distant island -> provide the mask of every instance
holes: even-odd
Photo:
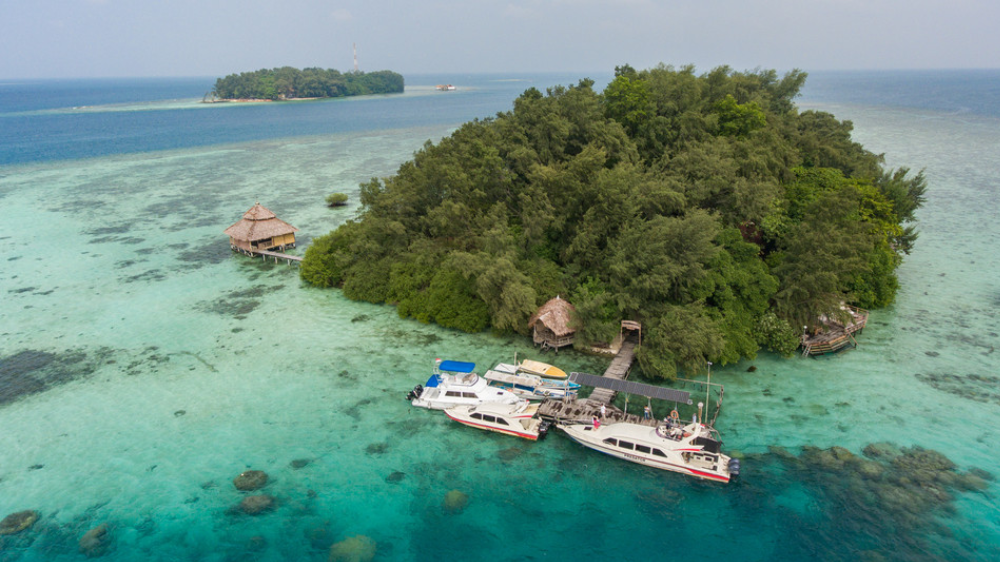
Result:
[[[405,80],[401,74],[386,70],[373,72],[352,72],[342,73],[334,69],[308,68],[302,70],[286,67],[231,74],[217,80],[213,89],[204,101],[208,102],[229,101],[270,101],[343,97],[374,94],[403,93]]]
[[[720,365],[754,357],[763,348],[790,355],[825,320],[847,315],[851,305],[869,309],[891,305],[899,286],[895,271],[916,240],[915,211],[924,203],[925,175],[883,167],[884,158],[851,139],[852,124],[823,111],[799,111],[794,102],[807,76],[796,69],[780,77],[773,69],[738,72],[724,66],[699,75],[692,66],[636,70],[625,64],[601,93],[588,78],[573,86],[526,90],[507,112],[467,123],[437,144],[428,143],[391,178],[375,178],[360,187],[361,213],[329,234],[314,238],[302,261],[301,278],[316,286],[341,287],[347,298],[395,305],[400,316],[471,332],[529,333],[529,320],[547,300],[560,296],[574,305],[569,321],[579,348],[610,341],[622,330],[621,321],[641,322],[642,339],[635,356],[646,376],[668,378],[705,371],[708,360]]]

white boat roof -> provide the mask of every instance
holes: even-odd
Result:
[[[516,383],[533,386],[540,386],[542,381],[539,376],[535,375],[519,373],[517,374],[500,371],[490,370],[484,375],[487,379],[511,383]]]
[[[508,374],[517,374],[518,368],[516,365],[504,363],[498,363],[491,371],[503,373]]]
[[[532,416],[540,404],[536,403],[531,403],[526,400],[516,403],[486,402],[469,408],[469,412],[477,412],[503,416],[521,413],[527,413],[531,410]]]

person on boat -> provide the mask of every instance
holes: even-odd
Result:
[[[600,427],[601,423],[598,417],[595,415],[592,420],[592,424],[594,428],[594,429],[598,429]]]

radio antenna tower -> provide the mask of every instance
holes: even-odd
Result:
[[[353,51],[354,71],[358,73],[359,70],[357,54],[356,43],[353,43]]]

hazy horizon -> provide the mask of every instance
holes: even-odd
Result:
[[[517,0],[464,3],[445,0],[403,5],[384,2],[301,0],[288,4],[249,4],[232,0],[138,3],[121,0],[56,0],[40,3],[22,3],[0,0],[0,79],[211,77],[280,66],[336,68],[345,72],[354,68],[352,46],[356,44],[360,71],[392,70],[405,75],[472,73],[578,73],[609,72],[625,62],[640,70],[662,63],[676,67],[692,64],[701,72],[724,64],[738,70],[761,68],[810,71],[996,69],[1000,40],[992,27],[1000,18],[1000,3],[972,0],[945,3],[938,0],[816,0],[806,3],[789,0],[761,0],[752,4],[730,0],[657,2],[653,0]]]

